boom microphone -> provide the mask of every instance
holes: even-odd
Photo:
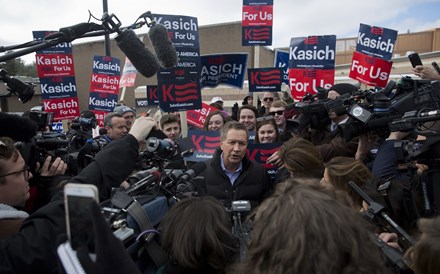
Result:
[[[8,137],[12,139],[17,142],[27,142],[31,140],[37,133],[37,127],[36,123],[29,118],[11,114],[7,114],[0,111],[0,136]]]
[[[137,36],[133,30],[129,29],[125,29],[115,38],[118,46],[131,62],[136,69],[140,73],[144,76],[148,78],[154,76],[159,69],[159,64],[155,55],[151,51],[146,48],[144,44]]]
[[[178,59],[176,50],[168,36],[168,33],[166,27],[160,24],[154,23],[150,28],[148,34],[154,48],[157,57],[160,63],[163,68],[171,68],[176,66]]]

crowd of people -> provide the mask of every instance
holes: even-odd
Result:
[[[166,263],[150,268],[132,260],[119,240],[115,238],[96,204],[91,204],[90,211],[96,233],[96,261],[92,261],[88,256],[78,255],[86,273],[186,273],[400,273],[406,271],[427,274],[440,272],[439,255],[440,217],[436,217],[438,210],[433,203],[430,216],[423,211],[414,186],[430,170],[430,166],[416,162],[402,169],[393,151],[395,143],[405,138],[422,138],[394,131],[387,136],[371,132],[347,140],[340,133],[340,125],[352,122],[350,116],[342,108],[329,109],[326,117],[318,121],[318,126],[307,125],[299,131],[293,130],[291,122],[301,114],[293,109],[291,99],[276,92],[264,92],[260,105],[248,95],[234,115],[223,109],[223,100],[217,96],[210,104],[218,109],[208,115],[201,130],[220,132],[220,144],[201,173],[202,181],[197,181],[197,196],[179,198],[170,208],[155,231],[160,235],[156,239],[168,256]],[[168,159],[166,167],[174,169],[189,169],[193,163],[186,162],[180,153],[181,119],[174,112],[152,117],[137,117],[134,109],[121,105],[104,117],[104,130],[94,139],[102,146],[90,163],[73,176],[64,176],[68,169],[67,164],[59,157],[48,156],[35,167],[30,166],[6,131],[0,137],[0,273],[57,273],[61,271],[56,250],[66,232],[62,186],[67,183],[95,184],[98,189],[100,201],[111,199],[114,188],[131,187],[127,179],[134,171],[147,138],[152,135],[167,139],[177,146],[177,153]],[[240,231],[242,222],[250,229],[244,257],[240,256],[240,241],[232,231],[234,226],[231,210],[234,201],[249,201],[252,210],[240,217]],[[380,213],[370,209],[368,202],[349,186],[349,181],[358,186],[417,241],[410,247],[402,243],[402,236],[382,219]],[[264,166],[250,159],[247,150],[250,141],[257,144],[278,143],[280,148],[266,160],[265,164],[277,168],[276,175],[269,175]],[[336,84],[326,91],[328,101],[357,91],[358,87],[346,83]],[[387,244],[404,263],[404,267],[389,258],[381,243]],[[416,67],[414,71],[419,76],[438,80],[426,67]],[[371,219],[380,220],[374,225],[361,216],[378,214]],[[251,132],[255,133],[255,140],[250,140]]]

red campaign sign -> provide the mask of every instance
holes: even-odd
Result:
[[[73,54],[36,54],[36,62],[38,77],[40,78],[58,76],[74,76],[74,69]]]
[[[242,26],[272,26],[273,24],[273,6],[271,5],[257,5],[253,6],[243,6],[242,13]]]
[[[357,80],[367,85],[371,86],[386,87],[388,80],[391,70],[393,62],[374,57],[358,52],[354,52],[350,69],[349,77],[353,79]]]
[[[210,112],[216,110],[216,108],[202,102],[202,107],[201,109],[193,110],[188,110],[186,111],[187,119],[188,124],[192,125],[198,128],[202,129],[207,116],[208,116]]]
[[[314,94],[317,93],[317,88],[320,87],[328,89],[334,84],[335,72],[334,70],[325,70],[303,69],[297,69],[289,68],[289,85],[291,89],[291,94],[294,99],[301,100],[308,93]]]
[[[71,119],[80,115],[79,107],[78,98],[74,97],[76,98],[66,98],[54,99],[42,100],[43,106],[45,111],[48,112],[53,112],[54,114],[54,120],[60,120]]]
[[[97,120],[97,125],[102,128],[104,127],[104,119],[105,115],[109,113],[110,112],[96,110],[92,110],[92,111],[95,115]]]
[[[92,92],[101,92],[113,94],[118,94],[119,90],[119,86],[120,76],[118,75],[115,76],[103,74],[95,74],[95,73],[91,75],[91,79],[90,90]]]

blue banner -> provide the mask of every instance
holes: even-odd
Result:
[[[156,85],[148,85],[146,89],[147,93],[147,97],[148,103],[149,106],[158,105],[159,105],[158,90],[158,86]]]
[[[37,54],[53,54],[57,53],[72,54],[72,46],[70,42],[64,42],[49,48],[36,51]],[[57,32],[55,31],[33,31],[33,34],[34,40],[42,40],[47,36],[51,34]]]
[[[164,79],[159,83],[157,92],[158,92],[159,105],[162,110],[166,112],[184,111],[194,109],[200,109],[202,106],[201,94],[201,90],[199,81],[193,81],[189,79],[182,79],[184,80],[176,79]]]
[[[118,101],[118,96],[117,94],[113,94],[98,92],[90,92],[89,103],[89,110],[96,110],[110,112],[115,108]]]
[[[267,159],[274,153],[279,150],[281,143],[258,144],[254,143],[249,143],[247,148],[247,152],[249,159],[253,160],[262,165],[266,170],[269,178],[274,179],[276,173],[278,169],[276,165],[270,164],[266,164]]]
[[[111,76],[120,76],[121,74],[120,59],[107,56],[94,56],[93,63],[93,73],[96,74],[103,74]]]
[[[269,91],[276,92],[281,90],[282,77],[283,73],[283,69],[279,68],[259,68],[257,69],[248,69],[249,92],[265,92]]]
[[[251,6],[252,5],[273,5],[273,0],[243,0],[243,5]]]
[[[148,99],[146,98],[135,98],[135,107],[138,108],[144,108],[148,106],[149,106],[148,101]]]
[[[288,67],[289,61],[289,53],[290,52],[277,49],[275,50],[274,67],[283,69],[283,82],[288,85],[289,84],[288,73],[289,65]]]
[[[313,36],[305,37],[291,38],[289,52],[289,68],[300,69],[334,69],[335,65],[336,47],[336,35],[326,35],[324,36]]]
[[[77,97],[77,88],[76,84],[75,77],[50,77],[48,78],[40,78],[40,85],[42,99],[65,98],[70,97]]]
[[[361,22],[357,39],[357,44],[356,51],[375,57],[383,59],[389,61],[391,61],[395,45],[397,39],[398,31],[390,29],[377,27],[363,24]]]
[[[200,81],[201,81],[201,88],[206,87],[212,88],[216,87],[220,84],[224,84],[242,89],[244,80],[245,73],[247,68],[248,53],[238,53],[236,54],[215,54],[205,55],[201,56],[201,65],[202,65]]]
[[[194,154],[184,157],[186,161],[198,162],[207,160],[212,158],[215,151],[220,145],[220,132],[214,131],[192,130],[188,130],[188,136],[192,141],[194,145]]]

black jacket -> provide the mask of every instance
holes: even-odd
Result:
[[[271,188],[266,171],[260,164],[250,160],[246,157],[242,160],[243,168],[239,176],[232,186],[229,179],[222,169],[220,159],[222,151],[217,149],[212,159],[206,161],[206,168],[201,175],[205,178],[206,190],[207,194],[216,198],[224,203],[225,207],[230,208],[232,201],[241,200],[249,200],[251,203],[251,209],[255,209],[264,198],[270,194]]]
[[[66,233],[64,206],[62,195],[57,195],[50,203],[41,208],[31,215],[24,221],[19,233],[4,240],[0,240],[0,273],[58,273],[58,258],[56,251],[59,236]],[[91,183],[96,185],[100,192],[100,198],[105,199],[109,198],[111,187],[119,185],[129,174],[135,164],[138,148],[138,141],[131,135],[127,135],[126,137],[112,142],[107,146],[96,156],[94,161],[81,171],[79,175],[73,178],[69,182],[80,183]]]

